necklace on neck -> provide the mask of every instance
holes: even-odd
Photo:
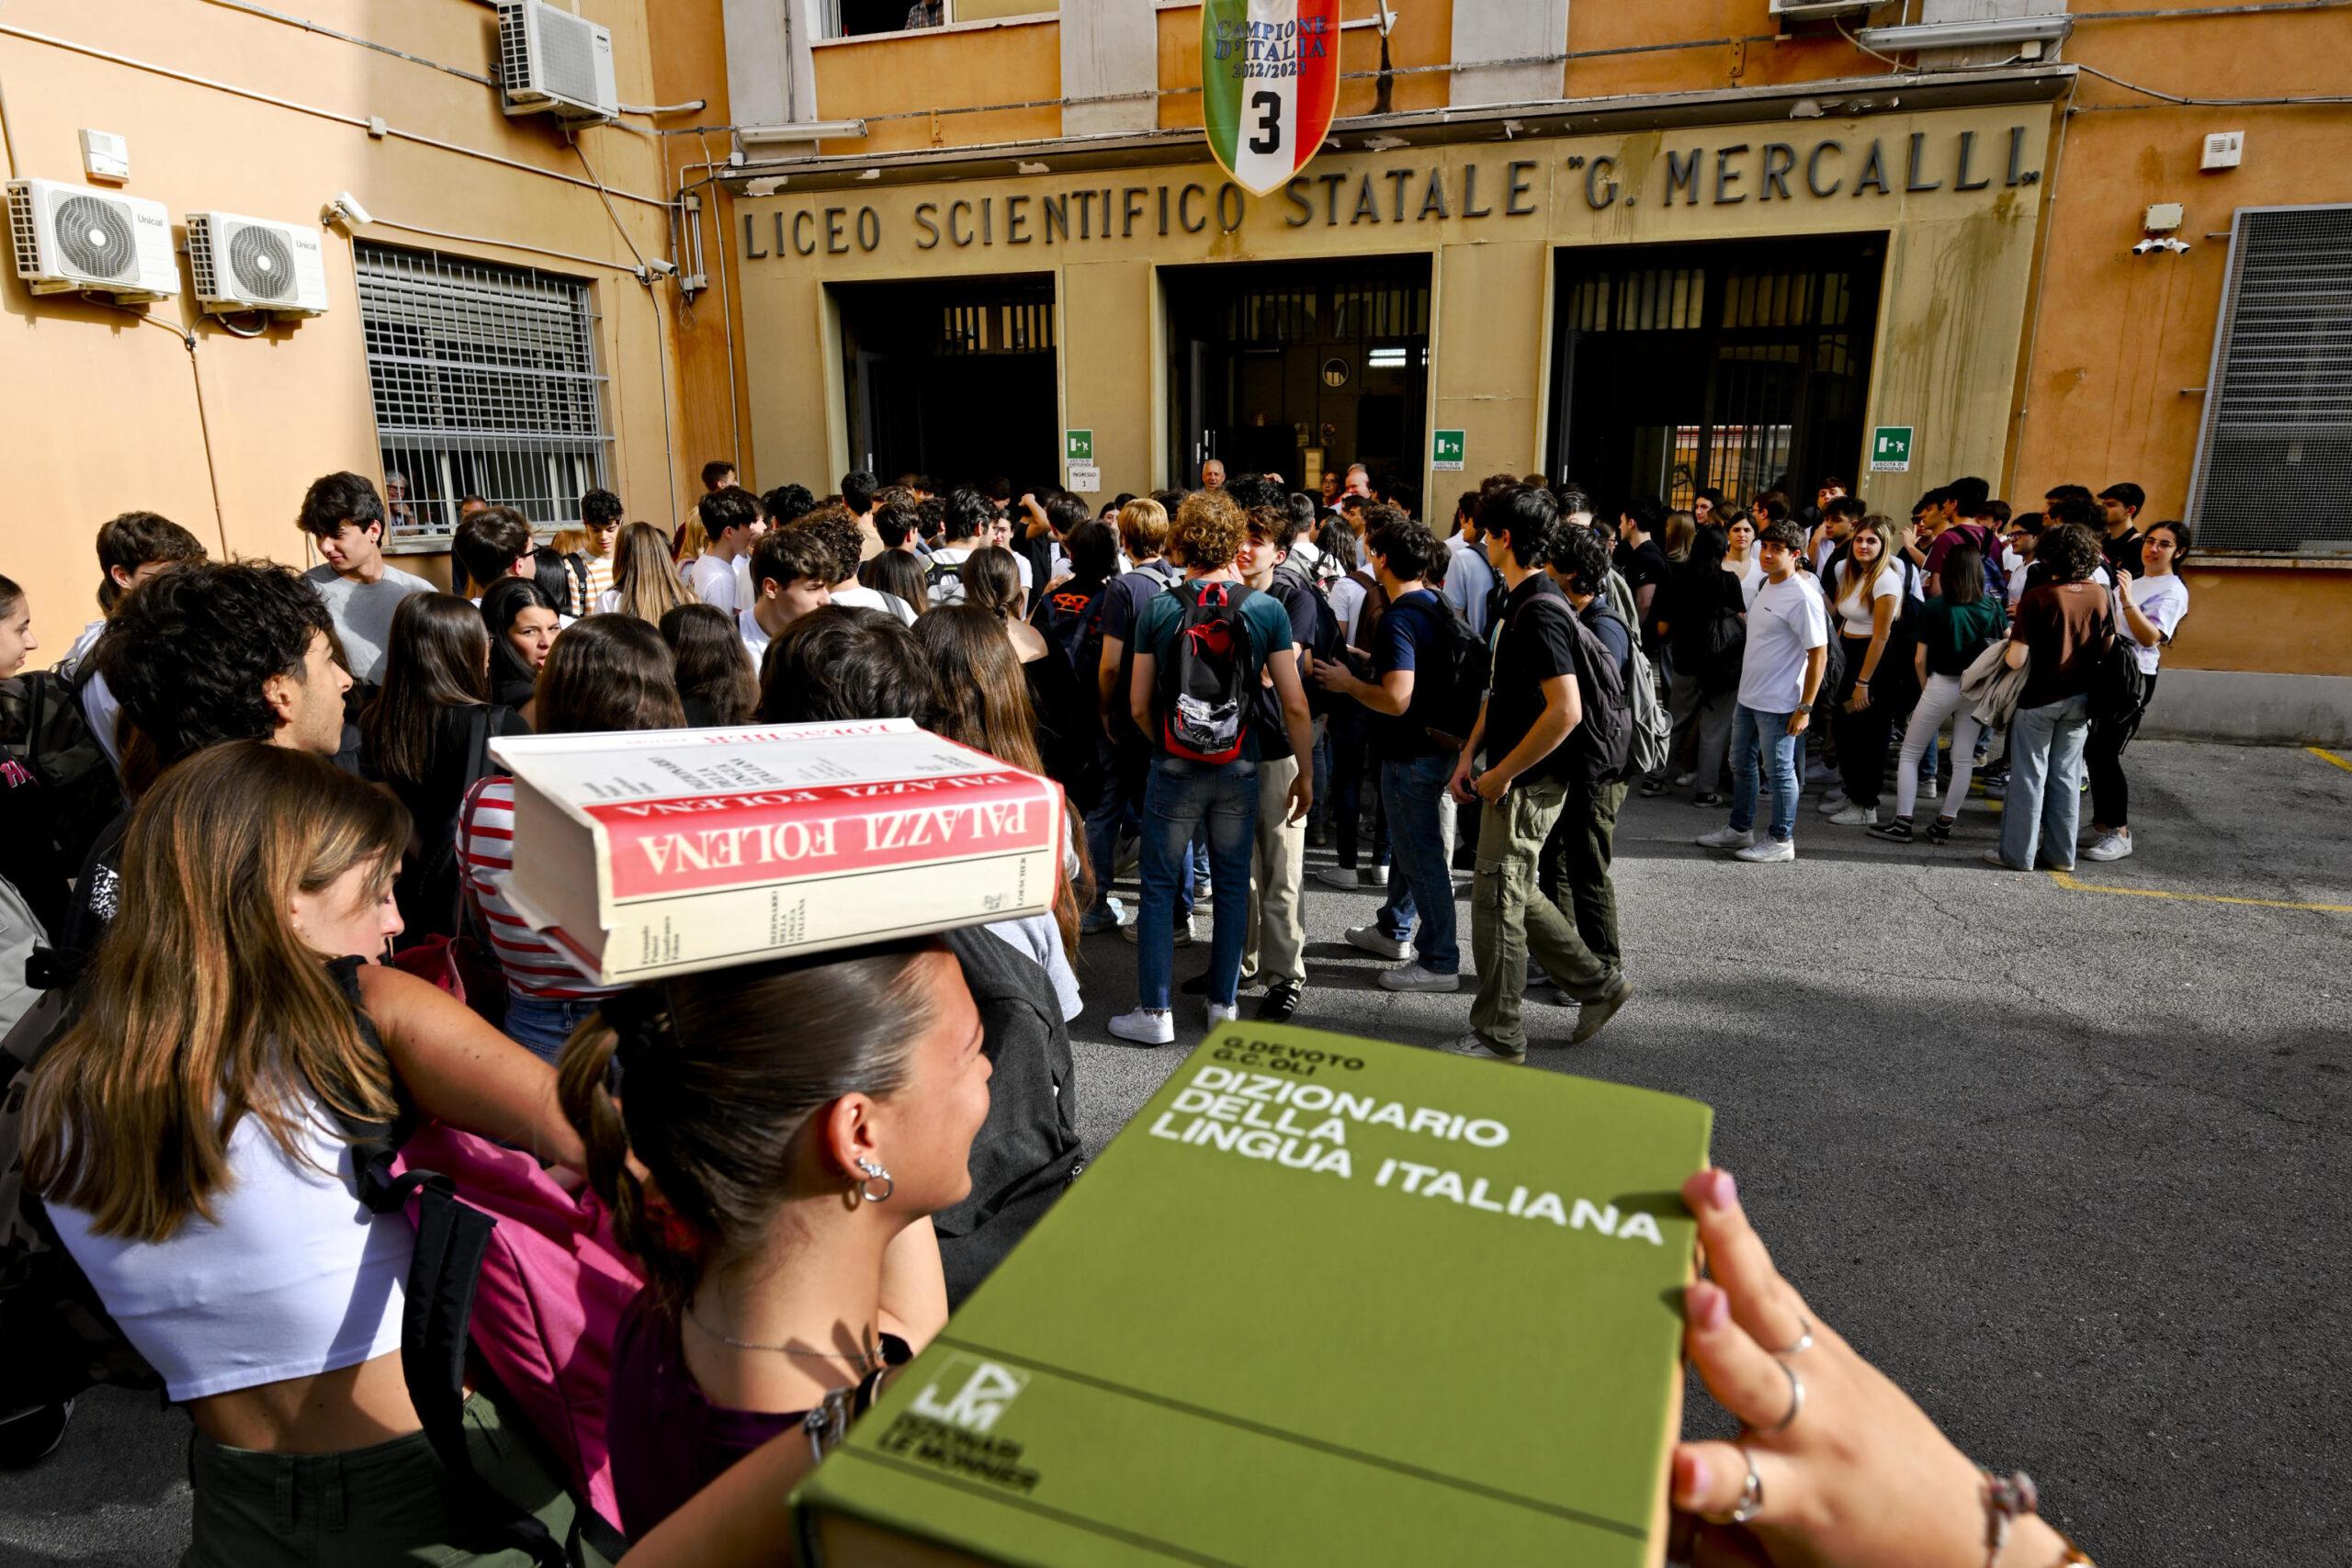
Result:
[[[801,1358],[821,1359],[852,1366],[870,1372],[884,1364],[883,1354],[878,1347],[854,1356],[799,1348],[792,1345],[746,1341],[730,1337],[705,1324],[689,1306],[682,1310],[684,1319],[702,1333],[733,1348],[777,1353]]]

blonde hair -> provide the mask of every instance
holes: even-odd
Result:
[[[1879,552],[1867,568],[1859,570],[1850,552],[1841,570],[1841,590],[1838,597],[1840,604],[1859,592],[1865,605],[1871,603],[1879,577],[1891,566],[1897,548],[1895,526],[1885,514],[1873,513],[1865,516],[1856,527],[1856,535],[1865,532],[1875,534],[1881,543]]]
[[[1123,546],[1132,558],[1141,559],[1155,557],[1164,550],[1170,522],[1164,508],[1158,501],[1148,497],[1140,497],[1127,502],[1118,513],[1118,530]]]
[[[384,1054],[364,1037],[351,1005],[290,922],[294,894],[316,895],[356,867],[368,867],[367,897],[385,896],[410,833],[410,816],[395,797],[306,752],[246,739],[210,747],[171,768],[139,805],[123,842],[120,909],[99,945],[84,1012],[34,1070],[26,1122],[25,1179],[46,1197],[90,1214],[92,1234],[140,1242],[166,1241],[192,1218],[214,1220],[214,1200],[232,1181],[228,1148],[239,1122],[253,1116],[289,1160],[301,1158],[306,1131],[321,1109],[346,1122],[389,1122],[396,1111],[391,1074]]]
[[[670,610],[695,602],[685,588],[670,556],[668,542],[656,525],[635,521],[623,527],[616,543],[614,581],[619,612],[657,626]]]
[[[672,551],[673,562],[681,565],[697,559],[709,550],[707,534],[699,517],[699,513],[690,513],[679,528]]]
[[[560,556],[585,552],[590,532],[582,525],[573,525],[557,528],[550,536],[549,547]]]

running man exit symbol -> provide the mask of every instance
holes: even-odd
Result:
[[[1066,434],[1066,461],[1075,463],[1090,463],[1094,461],[1093,438],[1091,429],[1067,429]]]
[[[1875,427],[1871,445],[1870,467],[1872,472],[1906,472],[1910,470],[1914,427]]]
[[[1432,468],[1442,471],[1459,471],[1463,468],[1465,446],[1464,433],[1460,430],[1442,430],[1433,431],[1431,450]]]

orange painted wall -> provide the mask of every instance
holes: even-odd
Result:
[[[880,152],[1055,137],[1060,135],[1060,63],[1058,22],[1050,18],[989,27],[876,35],[821,44],[813,51],[818,113],[822,119],[865,118],[869,132],[862,141],[821,144],[824,153]],[[939,113],[1029,102],[1044,107]]]

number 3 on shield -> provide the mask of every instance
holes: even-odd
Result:
[[[1263,155],[1275,153],[1281,146],[1281,97],[1273,92],[1261,92],[1252,96],[1250,104],[1258,116],[1258,130],[1247,144],[1252,153]]]

